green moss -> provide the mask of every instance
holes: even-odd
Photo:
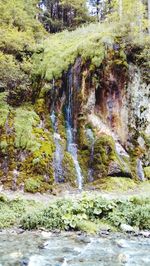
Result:
[[[13,170],[17,168],[19,171],[19,176],[17,179],[17,186],[19,187],[23,185],[29,178],[34,178],[34,182],[39,182],[38,176],[41,176],[41,181],[42,183],[38,191],[44,192],[42,191],[50,190],[54,180],[53,165],[53,155],[55,147],[53,141],[52,135],[46,128],[42,128],[38,127],[40,119],[33,109],[33,106],[28,104],[22,107],[16,108],[12,118],[9,114],[8,124],[10,128],[12,133],[6,136],[7,146],[6,150],[9,155],[9,175],[6,180],[4,185],[8,188],[12,188],[13,182]],[[24,160],[21,159],[23,154]],[[4,137],[2,141],[5,141]]]
[[[94,146],[94,157],[93,162],[94,176],[96,179],[103,176],[107,176],[109,164],[112,161],[117,161],[118,163],[117,156],[115,150],[115,143],[112,137],[106,135],[102,135],[95,141]]]
[[[16,109],[14,122],[15,136],[15,147],[17,148],[26,149],[30,151],[35,151],[33,150],[39,149],[40,145],[36,139],[33,133],[33,128],[37,126],[39,124],[40,120],[39,116],[31,109],[26,107],[21,107]]]
[[[25,188],[24,186],[25,190],[25,191],[33,193],[40,191],[40,188],[42,184],[41,180],[36,179],[38,178],[35,179],[32,178],[25,180]]]
[[[136,138],[132,141],[134,141],[134,148],[135,149],[129,150],[130,160],[130,164],[132,176],[134,180],[138,181],[139,179],[137,172],[137,160],[142,157],[143,157],[143,155],[145,151],[144,149],[139,146],[139,144],[137,144]]]
[[[64,145],[65,148],[66,145],[66,141],[67,137],[66,130],[66,125],[65,118],[63,112],[61,113],[59,113],[57,117],[58,125],[58,131],[60,135]]]
[[[92,167],[94,170],[94,178],[96,179],[110,175],[112,176],[117,175],[128,177],[132,177],[130,165],[130,162],[128,158],[121,156],[118,155],[116,151],[115,143],[114,139],[110,136],[102,134],[101,134],[94,144],[94,155]]]
[[[44,129],[39,128],[35,128],[34,130],[34,134],[40,145],[40,148],[35,150],[35,151],[30,153],[22,164],[20,168],[20,172],[21,170],[23,174],[23,177],[21,174],[21,178],[18,179],[19,184],[20,183],[24,182],[27,178],[31,176],[31,177],[34,176],[34,180],[36,183],[36,178],[38,182],[38,175],[42,176],[42,182],[41,186],[40,191],[46,190],[45,191],[50,189],[50,185],[53,184],[54,180],[53,160],[54,148],[55,148],[53,142],[52,137],[49,132],[45,132]],[[45,177],[45,182],[44,179],[44,175]]]
[[[9,112],[10,108],[6,101],[7,99],[7,93],[3,92],[4,93],[0,93],[0,128],[3,128],[5,125]]]
[[[99,180],[93,182],[92,185],[93,185],[95,189],[97,189],[105,191],[116,191],[121,192],[126,191],[133,190],[137,187],[137,183],[133,180],[128,178],[122,177],[111,177],[109,176],[105,178],[102,178]]]
[[[82,170],[82,174],[84,178],[84,182],[86,182],[88,179],[88,172],[91,161],[90,163],[90,152],[87,148],[86,150],[79,150],[78,154],[78,158],[81,169]]]
[[[102,29],[102,25],[96,24],[98,25],[91,25],[84,28],[80,28],[75,31],[71,32],[66,31],[61,33],[56,34],[49,39],[45,41],[43,46],[44,50],[43,54],[34,56],[34,68],[33,70],[36,75],[40,75],[47,80],[52,80],[52,78],[59,78],[63,75],[61,74],[68,69],[69,65],[73,64],[78,56],[82,56],[83,62],[90,59],[93,65],[99,66],[104,58],[105,54],[105,50],[102,38],[104,34]],[[105,34],[111,35],[111,29],[106,29]],[[57,57],[57,62],[55,61]]]
[[[74,186],[76,185],[76,181],[77,177],[76,176],[76,172],[74,164],[72,157],[68,152],[64,152],[64,157],[62,163],[63,168],[64,172],[64,176],[65,182],[69,182]]]
[[[89,234],[94,234],[98,233],[99,229],[99,225],[96,223],[91,221],[85,220],[81,220],[83,221],[79,221],[79,223],[77,225],[77,229],[83,232],[85,232]]]
[[[149,167],[145,167],[144,169],[145,177],[148,179],[150,179],[150,165]]]

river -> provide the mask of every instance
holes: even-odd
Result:
[[[130,266],[150,266],[150,239],[139,236],[136,237],[128,235],[124,235],[119,233],[115,233],[107,235],[104,234],[100,236],[91,237],[73,233],[61,233],[63,234],[55,233],[56,234],[37,232],[24,232],[19,234],[2,231],[0,234],[0,266],[46,266],[119,266],[123,265]]]

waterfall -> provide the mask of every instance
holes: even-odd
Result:
[[[73,116],[72,109],[73,105],[72,101],[73,99],[72,90],[72,72],[69,73],[68,86],[67,104],[66,107],[66,120],[67,138],[67,151],[71,154],[74,164],[76,170],[78,186],[79,190],[82,190],[82,187],[83,179],[80,166],[78,161],[78,157],[77,153],[78,149],[77,150],[77,145],[75,142],[75,137],[74,139],[75,132],[73,120]]]
[[[142,163],[140,159],[138,159],[137,162],[137,174],[139,178],[139,180],[144,181],[145,179],[144,171],[143,168]]]
[[[59,134],[58,135],[57,122],[57,118],[55,113],[53,109],[51,116],[50,117],[52,122],[54,133],[54,139],[55,147],[56,147],[54,155],[54,159],[53,164],[54,162],[54,168],[55,180],[56,182],[63,181],[63,171],[62,167],[63,153],[63,149],[61,143],[61,138]]]

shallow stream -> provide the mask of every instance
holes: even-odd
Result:
[[[0,233],[0,266],[27,266],[25,265],[32,266],[118,266],[122,265],[131,266],[150,266],[150,239],[142,237],[131,237],[122,235],[118,233],[111,235],[106,235],[94,237],[89,237],[77,235],[73,233],[71,234],[54,234],[35,232],[25,232],[21,234],[14,234],[5,231]]]

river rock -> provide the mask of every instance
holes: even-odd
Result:
[[[128,246],[127,242],[125,241],[127,240],[121,239],[120,240],[116,240],[116,243],[118,247],[123,248],[127,248]]]
[[[63,253],[72,253],[73,250],[72,247],[63,247],[62,250]]]
[[[82,235],[81,236],[77,236],[75,240],[78,242],[86,243],[86,244],[91,242],[90,238],[86,236]]]
[[[101,236],[107,236],[111,233],[107,230],[100,230],[102,231],[98,234]]]
[[[25,258],[23,258],[20,263],[21,266],[27,266],[29,261],[29,259]]]
[[[140,231],[140,234],[146,238],[150,238],[150,231]]]
[[[122,254],[122,253],[118,255],[118,259],[119,263],[123,263],[123,264],[127,263],[128,259],[128,256],[126,254]]]
[[[125,224],[121,224],[121,226],[120,227],[123,232],[132,233],[130,232],[135,232],[135,230],[132,226]]]
[[[40,233],[42,234],[41,235],[45,238],[49,238],[53,235],[51,234],[53,233],[44,231]]]

